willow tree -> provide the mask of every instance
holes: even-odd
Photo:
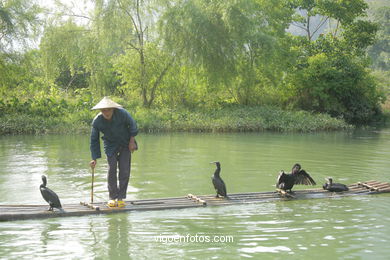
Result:
[[[134,97],[135,92],[140,98],[143,106],[148,107],[152,106],[156,97],[157,89],[161,86],[163,79],[173,62],[173,58],[168,59],[159,48],[157,35],[154,29],[156,19],[158,19],[157,7],[155,10],[155,1],[127,0],[110,0],[106,1],[96,1],[94,29],[103,34],[106,40],[103,44],[109,44],[117,48],[112,50],[112,59],[109,60],[115,65],[115,71],[121,80],[121,86],[117,88],[121,94]]]
[[[84,88],[88,87],[88,73],[86,69],[86,54],[85,49],[88,44],[86,34],[90,31],[85,28],[76,24],[73,21],[69,20],[63,24],[55,26],[55,25],[48,26],[45,28],[45,32],[41,40],[40,47],[42,66],[45,74],[44,76],[47,84],[55,84],[63,90]]]
[[[24,68],[22,69],[20,64],[25,60],[20,53],[27,44],[28,47],[29,40],[36,38],[41,22],[38,15],[41,11],[41,9],[34,1],[24,0],[6,0],[0,2],[0,82],[1,92],[17,87],[21,84],[21,78],[24,78],[25,73]]]
[[[37,36],[41,22],[38,15],[42,10],[34,1],[24,0],[6,0],[0,2],[0,51],[12,50],[10,49],[16,42],[20,46],[21,44],[26,43],[26,39],[31,39],[33,36]]]
[[[211,1],[193,0],[181,0],[177,1],[171,1],[160,20],[160,28],[161,36],[164,40],[164,46],[190,66],[197,67],[209,81],[207,94],[214,96],[216,100],[226,101],[230,100],[244,104],[257,104],[265,86],[272,83],[282,69],[283,59],[279,58],[282,54],[278,48],[288,26],[293,11],[283,4],[286,1],[273,1],[251,0],[228,1],[222,0]]]

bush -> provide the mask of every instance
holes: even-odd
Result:
[[[373,77],[369,73],[362,61],[342,53],[329,54],[321,53],[308,57],[307,66],[300,70],[294,77],[294,85],[296,93],[295,106],[301,109],[329,114],[334,117],[344,118],[348,122],[354,124],[368,124],[380,111],[379,107],[385,95],[377,87]]]

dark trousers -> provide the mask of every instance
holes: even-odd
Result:
[[[128,147],[121,147],[118,152],[113,155],[107,157],[108,165],[108,172],[107,177],[108,183],[109,197],[112,201],[116,199],[121,200],[126,198],[127,189],[130,176],[131,154]],[[117,178],[117,170],[119,167],[119,173]],[[119,186],[118,183],[118,178],[119,180]]]

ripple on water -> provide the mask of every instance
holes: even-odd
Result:
[[[135,259],[166,258],[195,259],[232,258],[238,253],[241,258],[265,259],[282,258],[294,253],[302,259],[311,259],[330,252],[333,258],[372,259],[388,256],[388,248],[390,228],[386,223],[390,222],[390,194],[377,196],[360,196],[332,199],[315,199],[279,202],[271,201],[254,205],[246,205],[146,212],[135,212],[111,215],[2,223],[0,227],[0,259],[14,258],[87,259]],[[390,153],[389,142],[376,136],[363,142],[344,134],[286,135],[260,133],[252,135],[225,134],[221,135],[142,135],[138,139],[145,149],[141,149],[135,156],[129,190],[128,199],[182,196],[188,193],[208,194],[212,192],[210,177],[213,168],[209,166],[210,157],[215,157],[223,163],[223,176],[231,192],[269,191],[273,189],[279,167],[290,167],[293,162],[300,161],[319,183],[316,187],[320,187],[324,177],[331,175],[339,182],[349,183],[374,179],[388,181],[389,157]],[[14,193],[18,194],[24,203],[43,203],[38,187],[41,173],[48,174],[50,187],[56,191],[64,202],[78,202],[81,197],[89,198],[90,187],[89,148],[86,136],[68,138],[50,137],[37,137],[33,142],[41,144],[35,147],[28,139],[18,146],[19,137],[0,137],[0,199],[3,204],[15,203]],[[170,245],[155,241],[156,236],[188,235],[233,235],[235,242],[220,244],[191,243]],[[107,199],[106,168],[103,158],[96,169],[95,192],[97,202]],[[2,143],[11,143],[7,148]]]
[[[272,246],[268,247],[264,246],[258,246],[254,247],[250,247],[240,248],[239,251],[245,253],[251,254],[256,253],[274,253],[285,252],[289,252],[293,251],[289,248],[284,246]]]

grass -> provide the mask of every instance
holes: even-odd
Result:
[[[286,111],[273,107],[258,107],[230,106],[215,110],[211,110],[200,109],[196,110],[182,109],[173,110],[169,109],[148,109],[142,108],[128,109],[135,119],[141,132],[229,132],[257,132],[266,131],[289,132],[309,132],[322,131],[351,130],[354,126],[346,124],[343,120],[330,117],[329,115],[323,114],[314,114],[303,111]],[[60,133],[66,134],[81,133],[89,133],[90,129],[90,124],[96,112],[87,109],[79,111],[64,112],[55,116],[51,115],[32,115],[20,112],[13,113],[4,115],[0,117],[0,134],[37,134]]]
[[[193,111],[187,110],[151,110],[147,111],[143,110],[135,112],[135,116],[140,124],[140,128],[146,131],[179,131],[202,132],[252,132],[267,131],[290,132],[308,132],[319,131],[348,130],[353,129],[353,126],[346,124],[343,120],[332,118],[328,115],[314,114],[303,111],[286,111],[273,107],[258,107],[230,106],[214,110],[197,110]]]

